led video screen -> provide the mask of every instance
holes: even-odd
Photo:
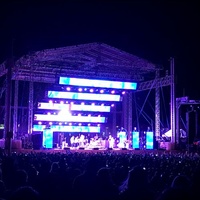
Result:
[[[43,147],[46,148],[53,148],[53,131],[50,129],[44,129],[43,132],[43,141],[42,141],[43,143]]]
[[[139,132],[137,132],[133,131],[132,134],[132,148],[137,149],[135,148],[139,148]]]
[[[110,112],[110,106],[105,106],[99,105],[101,106],[93,105],[78,105],[75,104],[71,105],[71,111],[85,111],[100,112]]]
[[[48,98],[54,98],[65,99],[82,100],[87,100],[104,101],[121,101],[120,95],[103,94],[83,93],[69,92],[53,91],[48,91]]]
[[[51,128],[52,131],[55,132],[76,132],[93,133],[100,133],[100,127],[94,126],[66,126],[52,125]],[[46,129],[46,125],[33,125],[33,131],[44,131]]]
[[[154,143],[153,136],[153,132],[146,132],[146,149],[153,149]]]
[[[37,121],[41,121],[58,122],[80,122],[97,123],[105,123],[105,117],[100,117],[96,116],[98,117],[88,116],[79,116],[63,115],[64,114],[58,115],[47,115],[39,114],[35,114],[34,116],[34,120]]]
[[[46,127],[46,125],[33,125],[33,131],[38,132],[43,131]]]
[[[76,78],[64,77],[60,77],[59,80],[59,84],[65,85],[80,86],[91,87],[106,88],[115,89],[132,90],[136,90],[137,86],[137,83],[133,82],[125,82],[117,81],[99,80],[90,79]]]
[[[68,104],[54,103],[47,103],[39,102],[38,105],[38,109],[42,109],[57,110],[63,110],[61,109],[69,110],[70,105]]]
[[[65,104],[61,103],[63,104],[57,103],[38,103],[38,109],[42,109],[57,110],[61,110],[78,111],[84,111],[101,112],[110,112],[110,106],[96,105],[86,105],[78,104],[80,105],[76,104]]]

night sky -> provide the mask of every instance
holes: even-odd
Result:
[[[58,1],[42,3],[25,3],[22,1],[8,2],[10,1],[0,2],[0,60],[1,64],[13,52],[14,57],[17,58],[32,51],[93,42],[102,42],[141,57],[147,59],[156,64],[162,65],[164,69],[169,70],[169,58],[174,56],[175,60],[176,86],[176,97],[187,96],[191,99],[200,100],[200,95],[199,88],[200,82],[199,73],[200,61],[199,57],[200,35],[200,17],[199,6],[193,2],[189,3],[174,2],[162,3],[146,3],[142,1],[132,2],[123,1],[119,2],[109,1],[106,4],[105,1],[95,1],[96,3],[81,1],[74,3],[64,3],[64,1]]]

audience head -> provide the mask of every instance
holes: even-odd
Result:
[[[40,200],[40,196],[38,192],[31,187],[29,186],[22,186],[24,187],[20,187],[14,191],[8,199],[9,200]]]
[[[177,175],[173,180],[171,186],[172,188],[177,189],[188,190],[190,189],[192,184],[191,185],[191,181],[187,176],[183,175]]]

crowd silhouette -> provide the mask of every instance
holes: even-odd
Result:
[[[119,152],[115,151],[98,151],[92,152],[82,151],[78,152],[66,151],[65,153],[57,152],[51,153],[47,151],[42,152],[18,153],[13,153],[9,156],[5,154],[2,149],[0,160],[0,200],[7,200],[25,199],[30,200],[49,200],[53,199],[66,200],[91,199],[104,200],[144,200],[146,199],[151,200],[192,199],[197,196],[200,183],[200,156],[196,153],[179,152],[157,151],[144,151],[135,153],[134,151]]]

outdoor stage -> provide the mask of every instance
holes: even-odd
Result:
[[[172,148],[171,143],[167,142],[163,142],[159,145],[157,149],[150,149],[140,148],[136,149],[130,148],[112,148],[98,147],[90,146],[83,148],[85,147],[74,147],[54,148],[43,148],[43,147],[38,149],[30,148],[23,148],[21,140],[12,140],[12,152],[27,153],[32,153],[30,152],[37,153],[64,153],[69,152],[73,153],[77,152],[86,153],[97,153],[104,152],[123,153],[131,153],[135,154],[155,153],[174,152],[178,152]],[[0,148],[4,149],[5,147],[5,141],[4,139],[0,139]]]
[[[121,154],[150,154],[148,153],[157,154],[176,153],[180,153],[180,151],[174,150],[155,149],[150,150],[148,149],[142,149],[144,150],[138,149],[121,149],[117,148],[111,149],[100,149],[96,148],[92,149],[74,149],[70,148],[60,149],[55,148],[51,149],[42,149],[38,150],[30,149],[25,149],[21,148],[23,149],[12,149],[12,152],[21,153],[39,153],[52,154],[61,153],[59,154],[74,153],[94,153],[92,154],[101,153],[99,154],[104,153]]]

